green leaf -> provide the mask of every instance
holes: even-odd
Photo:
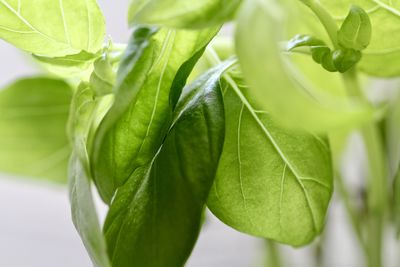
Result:
[[[289,127],[311,131],[323,132],[340,128],[349,128],[354,127],[371,119],[372,113],[371,108],[349,99],[338,98],[328,92],[313,88],[312,82],[306,80],[280,50],[279,44],[283,39],[283,29],[285,14],[279,5],[279,1],[271,0],[249,0],[243,4],[240,14],[236,38],[237,52],[245,78],[249,85],[249,93],[257,100],[256,107],[268,111],[277,122]]]
[[[301,34],[297,35],[288,42],[287,46],[287,50],[290,51],[296,48],[302,47],[307,46],[305,47],[322,46],[326,46],[326,44],[322,41],[314,37],[309,35],[308,35]]]
[[[332,52],[330,48],[325,46],[312,46],[311,49],[312,57],[314,61],[322,65],[323,68],[328,71],[333,72],[337,71],[333,61]]]
[[[400,66],[398,63],[400,60],[400,36],[395,34],[400,31],[400,6],[397,1],[385,1],[381,0],[377,1],[365,0],[358,1],[350,0],[321,0],[320,3],[338,20],[338,25],[345,20],[347,13],[351,6],[355,3],[360,7],[365,10],[371,20],[372,30],[372,34],[371,41],[367,49],[363,50],[363,57],[358,65],[361,70],[372,75],[384,77],[396,76],[400,75]]]
[[[372,31],[371,20],[370,22],[369,16],[363,9],[357,6],[352,6],[338,33],[338,37],[339,45],[344,48],[357,50],[359,51],[363,50],[368,47],[371,39]]]
[[[105,33],[105,25],[103,16],[97,4],[97,0],[62,0],[58,1],[50,0],[0,0],[0,38],[9,42],[19,48],[32,53],[47,57],[60,57],[68,55],[79,54],[84,50],[90,53],[95,53],[101,48]]]
[[[90,78],[90,83],[94,90],[96,95],[100,96],[110,94],[112,93],[116,82],[116,73],[115,69],[113,65],[110,61],[108,57],[101,57],[95,61],[94,65],[94,69],[92,74]]]
[[[102,233],[93,199],[90,182],[90,179],[86,176],[84,168],[77,155],[73,154],[70,161],[69,174],[69,182],[70,196],[72,219],[75,226],[82,239],[85,246],[95,267],[111,267],[107,254],[106,243]]]
[[[388,106],[388,111],[387,109],[386,115],[384,119],[383,128],[382,132],[384,133],[385,147],[386,152],[387,150],[389,172],[392,178],[394,177],[398,171],[400,164],[400,137],[399,139],[400,133],[400,95],[396,95],[395,97],[391,97],[391,100]]]
[[[208,43],[217,32],[217,29],[209,29],[202,31],[187,31],[161,30],[156,33],[152,28],[138,28],[135,32],[121,65],[117,78],[115,102],[112,108],[103,121],[96,136],[96,142],[93,153],[93,171],[96,184],[104,201],[109,203],[116,189],[124,183],[138,167],[148,164],[156,153],[167,131],[172,118],[172,111],[189,74]]]
[[[347,49],[343,50],[341,49],[333,52],[333,55],[332,55],[335,68],[340,72],[343,73],[352,68],[355,64],[359,62],[362,56],[361,52],[351,49]]]
[[[236,83],[228,76],[224,85],[224,96],[226,119],[226,129],[225,142],[215,181],[208,200],[208,207],[223,222],[240,231],[295,246],[303,245],[312,241],[321,231],[324,225],[326,213],[333,189],[333,178],[329,145],[326,139],[305,133],[297,133],[282,129],[273,122],[267,112],[259,110],[255,110]]]
[[[96,118],[102,118],[100,110],[105,98],[95,100],[94,96],[94,92],[88,84],[82,83],[75,92],[71,106],[71,114],[69,123],[69,129],[71,136],[71,142],[73,145],[73,151],[68,171],[69,175],[69,184],[72,220],[84,244],[95,267],[111,267],[107,254],[106,242],[101,229],[92,194],[90,180],[90,165],[88,151],[91,141],[90,134],[97,129]]]
[[[66,129],[72,93],[72,89],[64,82],[59,80],[42,77],[37,77],[19,80],[0,91],[0,171],[7,173],[31,177],[41,178],[59,182],[66,182],[66,176],[68,161],[70,154],[70,149],[66,132]]]
[[[231,63],[220,66],[204,75],[186,89],[184,94],[179,103],[175,114],[176,118],[162,146],[151,162],[136,169],[126,183],[118,190],[107,217],[104,229],[113,266],[126,267],[136,266],[147,267],[178,267],[183,266],[191,251],[199,233],[204,205],[213,182],[222,148],[224,135],[224,111],[219,80],[222,73]]]
[[[85,71],[90,71],[90,68],[95,60],[99,57],[99,55],[86,52],[87,51],[83,51],[78,54],[61,57],[57,57],[53,58],[34,55],[33,56],[43,67],[51,73],[55,74],[61,77],[76,76],[82,76],[87,72]]]
[[[175,28],[187,28],[191,29],[196,28],[201,28],[213,26],[219,26],[225,22],[233,18],[242,0],[199,0],[195,1],[179,0],[151,0],[145,1],[132,1],[129,17],[129,21],[131,25],[140,23],[165,26]]]

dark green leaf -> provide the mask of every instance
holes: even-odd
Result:
[[[124,267],[138,266],[143,267],[179,267],[183,266],[193,247],[199,232],[204,205],[208,194],[213,182],[222,147],[224,134],[224,112],[219,80],[222,73],[230,64],[219,67],[204,75],[186,89],[175,113],[175,121],[158,153],[153,157],[152,161],[136,169],[125,184],[118,190],[107,217],[104,230],[108,242],[109,254],[112,259],[113,266]]]
[[[343,73],[350,69],[351,68],[357,63],[360,61],[361,57],[362,56],[360,51],[358,51],[351,49],[347,49],[343,50],[341,49],[333,52],[333,61],[336,68],[339,72]]]
[[[20,80],[0,91],[0,170],[3,172],[31,177],[43,178],[59,182],[66,182],[66,176],[68,160],[71,150],[69,146],[66,131],[69,110],[72,94],[72,89],[64,82],[59,80],[41,77]]]
[[[202,31],[187,31],[161,30],[156,33],[153,29],[145,28],[139,28],[135,32],[130,45],[120,67],[117,80],[115,102],[112,108],[101,125],[96,137],[93,156],[93,171],[96,184],[103,199],[109,203],[116,189],[124,183],[138,167],[148,164],[154,156],[164,138],[170,124],[174,107],[189,74],[208,43],[219,29],[209,29]]]

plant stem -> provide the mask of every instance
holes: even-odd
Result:
[[[336,184],[342,200],[349,217],[354,231],[358,241],[366,257],[368,254],[368,248],[365,242],[363,235],[362,227],[362,222],[360,219],[359,215],[353,205],[352,205],[348,190],[346,190],[346,186],[343,178],[341,174],[337,171],[335,176],[336,178]]]
[[[368,160],[368,198],[367,202],[368,210],[368,228],[367,237],[368,255],[367,255],[369,267],[382,267],[382,250],[383,228],[386,207],[387,185],[387,180],[385,160],[383,149],[382,141],[379,133],[378,126],[375,122],[372,122],[362,128],[361,132],[364,142]],[[355,96],[364,101],[368,102],[359,85],[355,68],[354,68],[343,74],[345,85],[349,93],[353,96]]]
[[[268,240],[265,242],[267,250],[267,255],[265,267],[281,267],[283,266],[281,258],[279,249],[277,245],[274,241]]]
[[[338,31],[338,27],[335,20],[333,18],[318,1],[314,0],[299,0],[311,9],[321,22],[330,38],[334,48],[336,49],[339,47],[338,43],[338,39],[337,35]]]

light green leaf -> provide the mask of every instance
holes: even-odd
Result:
[[[383,77],[396,76],[400,75],[400,65],[396,62],[400,62],[400,36],[392,33],[400,32],[400,2],[396,1],[376,0],[338,0],[334,1],[328,0],[321,0],[320,2],[337,20],[339,25],[346,18],[346,14],[353,4],[355,4],[365,10],[371,20],[372,30],[372,39],[367,49],[363,51],[363,57],[359,64],[360,69],[369,74]]]
[[[298,34],[288,42],[287,46],[287,50],[289,51],[294,49],[297,48],[305,46],[307,47],[318,46],[326,46],[326,44],[322,41],[310,35]]]
[[[218,26],[233,18],[242,0],[198,0],[194,1],[180,0],[151,0],[145,1],[132,1],[129,17],[129,21],[131,25],[138,23],[140,23],[165,26],[175,28],[187,28],[191,29],[196,28],[201,28],[213,26]]]
[[[90,78],[90,83],[94,90],[96,95],[100,96],[103,95],[111,94],[115,85],[116,79],[116,71],[113,65],[110,61],[108,57],[101,57],[95,61],[94,65],[94,69],[92,74]]]
[[[352,6],[338,33],[338,38],[339,44],[344,48],[357,50],[361,51],[368,47],[371,39],[372,30],[371,29],[371,22],[367,13],[361,8],[357,6]]]
[[[109,203],[116,189],[125,183],[135,169],[150,162],[163,140],[172,118],[172,111],[189,74],[208,43],[217,32],[217,29],[209,29],[202,31],[187,31],[161,30],[155,34],[154,29],[146,28],[139,28],[135,32],[121,65],[117,78],[115,102],[112,108],[103,121],[96,136],[96,142],[93,153],[93,168],[95,182],[103,199]]]
[[[75,92],[71,106],[71,112],[69,128],[71,136],[71,142],[73,145],[73,151],[68,171],[69,175],[69,184],[72,220],[84,244],[95,267],[111,267],[107,254],[106,242],[101,229],[92,194],[90,180],[90,164],[88,154],[88,150],[91,142],[90,138],[91,132],[95,131],[98,125],[96,122],[97,117],[102,118],[100,108],[104,102],[103,99],[95,99],[93,91],[89,84],[82,83]]]
[[[22,175],[28,177],[34,177],[46,179],[59,182],[66,182],[67,165],[71,150],[69,146],[66,131],[69,110],[72,94],[72,89],[64,82],[59,80],[41,77],[22,79],[10,85],[6,88],[0,91],[0,171],[11,174]]]
[[[113,266],[124,267],[138,266],[145,267],[183,267],[196,241],[201,225],[201,219],[206,199],[213,182],[223,144],[224,130],[224,112],[219,83],[220,75],[231,63],[227,63],[207,73],[187,88],[177,107],[175,114],[176,118],[162,146],[150,163],[135,169],[128,181],[118,190],[107,217],[104,229]]]
[[[335,67],[339,72],[343,73],[347,71],[352,68],[355,64],[359,62],[362,56],[361,52],[351,49],[340,50],[342,49],[334,51],[332,56]]]
[[[326,139],[305,133],[297,133],[282,129],[273,122],[267,112],[259,110],[255,110],[235,82],[228,76],[224,85],[224,97],[226,117],[226,129],[225,142],[215,181],[208,200],[208,206],[213,213],[226,224],[240,231],[257,236],[296,246],[304,245],[312,241],[322,230],[333,187],[333,178],[329,146]]]
[[[105,25],[103,16],[97,4],[97,0],[61,0],[57,1],[53,0],[0,0],[0,38],[9,42],[19,48],[32,53],[47,57],[60,57],[68,55],[79,54],[83,50],[91,53],[95,53],[101,48],[105,33]]]
[[[89,177],[87,177],[83,166],[78,156],[74,154],[71,158],[69,170],[69,182],[70,196],[72,219],[75,226],[82,239],[84,244],[95,267],[111,267],[107,254],[106,243],[102,233],[93,199]]]
[[[85,76],[86,72],[90,71],[94,61],[99,57],[99,55],[86,52],[87,51],[82,51],[81,53],[73,55],[67,55],[69,56],[51,58],[34,55],[33,56],[39,63],[41,65],[49,72],[64,78],[70,76]]]
[[[285,14],[276,0],[248,0],[243,6],[240,13],[236,39],[237,52],[245,78],[249,85],[249,93],[257,99],[256,106],[269,112],[275,121],[289,127],[304,129],[311,131],[323,132],[335,129],[354,127],[371,119],[372,112],[370,108],[352,100],[335,97],[327,91],[318,90],[313,87],[312,81],[306,80],[280,50],[279,44],[283,39],[283,29]]]

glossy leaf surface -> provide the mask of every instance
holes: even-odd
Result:
[[[206,74],[186,89],[175,113],[176,118],[162,146],[150,163],[136,169],[126,183],[118,190],[107,217],[104,230],[108,243],[110,257],[114,266],[125,267],[135,266],[148,267],[158,267],[183,266],[191,251],[197,238],[200,227],[202,214],[207,196],[214,180],[216,170],[222,148],[224,135],[224,112],[219,80],[221,73],[226,69],[225,65]]]
[[[172,111],[190,72],[210,40],[216,33],[218,29],[210,29],[202,31],[184,31],[162,30],[156,33],[152,28],[138,28],[135,33],[118,73],[116,91],[115,103],[103,122],[96,137],[96,143],[93,156],[94,160],[93,165],[94,177],[103,199],[109,202],[116,188],[122,185],[138,167],[149,163],[158,149],[172,120]]]

